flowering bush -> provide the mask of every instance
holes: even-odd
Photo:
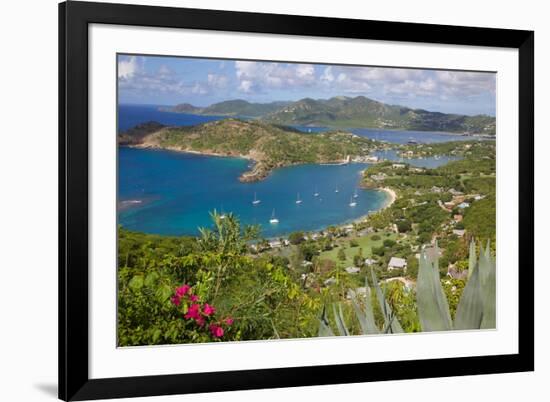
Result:
[[[192,287],[187,284],[184,284],[176,288],[174,294],[171,298],[172,304],[178,309],[183,310],[183,319],[190,323],[194,324],[198,329],[202,330],[206,333],[209,333],[212,338],[220,340],[229,329],[233,323],[232,317],[227,317],[221,320],[216,317],[216,308],[208,303],[201,303],[199,296],[193,293]]]

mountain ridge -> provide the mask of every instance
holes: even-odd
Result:
[[[457,133],[495,135],[496,131],[496,121],[494,117],[482,114],[474,116],[430,111],[423,109],[415,109],[398,105],[391,105],[362,96],[353,97],[341,96],[336,96],[328,99],[321,99],[305,98],[292,102],[284,102],[254,103],[239,99],[224,101],[205,107],[197,107],[187,103],[180,104],[159,110],[174,112],[207,115],[236,116],[254,118],[273,124],[286,125],[325,126],[333,128],[344,128],[355,127],[402,130],[429,131],[439,131]]]

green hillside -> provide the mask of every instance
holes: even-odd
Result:
[[[337,131],[314,134],[307,134],[294,130],[257,121],[245,121],[232,118],[189,127],[167,127],[154,122],[146,123],[118,135],[120,144],[147,148],[158,148],[215,155],[246,157],[257,162],[252,171],[242,175],[241,180],[246,181],[258,180],[266,176],[273,168],[304,163],[328,163],[343,162],[349,156],[367,155],[375,145],[375,141],[344,132]]]

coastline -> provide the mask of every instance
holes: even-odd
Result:
[[[388,201],[379,211],[380,211],[389,207],[396,201],[397,197],[397,196],[396,192],[392,189],[388,187],[381,187],[383,188],[379,188],[378,190],[386,192],[389,196],[389,200]]]

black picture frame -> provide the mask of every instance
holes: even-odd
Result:
[[[534,371],[534,32],[528,31],[314,17],[113,4],[70,1],[59,5],[59,398],[65,400],[82,400],[283,387],[512,372]],[[346,38],[512,48],[519,51],[519,227],[518,240],[521,259],[518,263],[519,274],[519,342],[517,354],[320,366],[117,378],[90,379],[88,373],[89,362],[88,339],[88,264],[89,258],[88,221],[88,27],[91,23],[153,27],[187,28],[207,30]]]

